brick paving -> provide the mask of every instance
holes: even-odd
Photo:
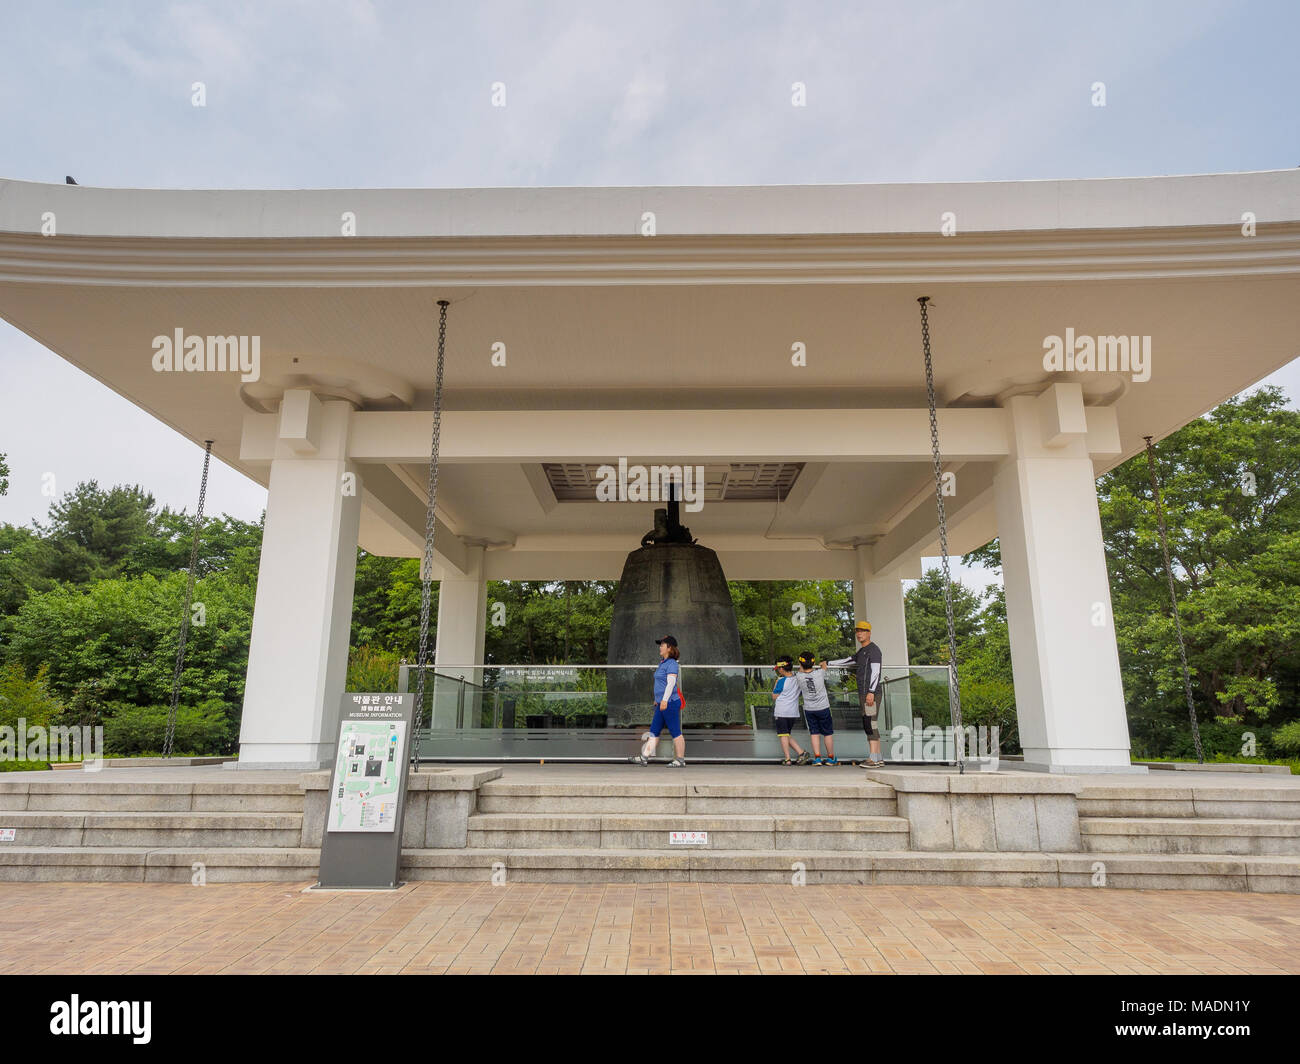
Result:
[[[116,974],[121,973],[513,973],[839,973],[1178,974],[1300,973],[1300,896],[1212,892],[1063,888],[730,885],[724,884],[510,884],[417,882],[392,893],[303,893],[304,883],[217,884],[7,883],[0,887],[0,973]]]

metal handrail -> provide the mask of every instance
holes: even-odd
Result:
[[[657,663],[648,663],[640,665],[602,665],[580,664],[569,665],[505,664],[487,663],[465,664],[451,663],[425,666],[430,669],[533,669],[537,670],[578,669],[652,669],[657,667]],[[747,669],[772,669],[771,663],[759,664],[747,664],[679,663],[681,668],[724,668]],[[913,665],[903,666],[883,664],[881,669],[935,669],[947,671],[947,665]],[[830,665],[829,669],[848,671],[855,669],[855,666],[840,666]],[[404,666],[413,669],[419,668],[414,663]],[[884,682],[895,682],[901,676]]]

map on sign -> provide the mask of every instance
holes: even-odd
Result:
[[[399,808],[403,763],[401,755],[406,722],[401,720],[344,720],[341,728],[328,827],[329,831],[394,832]]]

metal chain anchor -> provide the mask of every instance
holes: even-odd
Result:
[[[206,440],[205,451],[198,504],[194,524],[187,582],[178,645],[171,700],[167,720],[162,755],[169,758],[172,754],[180,693],[180,688],[191,617],[191,612],[205,499],[213,440]]]
[[[425,539],[421,573],[421,599],[415,699],[415,720],[412,741],[413,771],[419,770],[419,735],[423,721],[425,678],[428,656],[428,638],[431,598],[431,575],[436,527],[435,511],[439,466],[439,455],[448,300],[438,300],[440,310],[431,453],[428,482]]]
[[[1173,619],[1175,625],[1185,693],[1191,725],[1192,735],[1198,763],[1204,763],[1204,759],[1193,695],[1183,633],[1179,614],[1175,581],[1168,546],[1161,491],[1158,478],[1151,436],[1145,436],[1147,461],[1156,509],[1158,529],[1169,586]]]
[[[950,721],[953,728],[954,750],[959,771],[964,775],[964,759],[957,651],[947,539],[945,503],[943,499],[941,457],[938,433],[928,317],[929,296],[919,298],[931,442],[936,491],[936,501],[944,587],[945,608],[949,651],[949,691]]]

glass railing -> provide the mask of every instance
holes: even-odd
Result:
[[[624,759],[635,754],[652,717],[654,666],[560,666],[471,664],[431,666],[426,676],[423,724],[417,739],[421,759]],[[770,666],[681,665],[682,721],[689,759],[730,760],[780,759],[781,749],[774,724],[772,690],[776,676]],[[949,670],[942,665],[883,668],[884,692],[876,726],[886,761],[952,761],[948,706]],[[869,753],[856,691],[856,673],[850,668],[830,668],[826,677],[835,732],[835,754],[842,760],[859,760]],[[415,665],[399,666],[399,692],[415,691]],[[802,714],[793,734],[801,747],[810,747]],[[671,757],[671,744],[666,730],[661,737],[660,754]]]

